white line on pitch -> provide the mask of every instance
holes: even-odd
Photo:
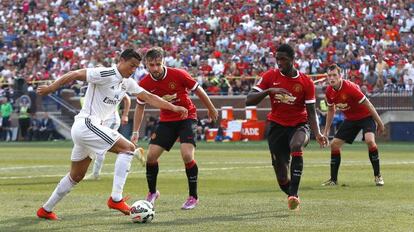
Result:
[[[262,165],[260,166],[246,166],[226,167],[216,168],[218,167],[208,168],[200,168],[200,171],[222,171],[240,169],[249,169],[270,168],[272,165]],[[19,179],[45,178],[48,177],[63,177],[66,173],[60,174],[38,175],[18,176],[0,177],[0,180]],[[380,165],[405,165],[414,164],[414,161],[399,161],[395,162],[383,161]],[[371,165],[369,161],[365,162],[355,161],[348,161],[343,163],[343,166],[367,165]],[[318,163],[314,162],[316,163],[311,163],[305,164],[305,168],[308,167],[324,167],[329,166],[329,163]],[[160,170],[161,173],[173,173],[182,172],[185,170],[181,168],[182,169],[172,169]],[[113,172],[105,172],[100,175],[108,176],[113,174]],[[132,171],[129,173],[138,173],[142,174],[146,172],[144,170],[140,171]],[[246,162],[242,164],[248,164],[251,162]],[[40,166],[35,166],[38,167]]]

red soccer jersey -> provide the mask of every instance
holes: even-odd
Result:
[[[365,106],[361,104],[366,98],[364,94],[360,90],[359,86],[347,80],[343,80],[341,86],[338,91],[334,90],[332,86],[328,86],[326,90],[326,101],[329,106],[335,105],[337,109],[343,111],[344,115],[347,120],[353,121],[362,119],[367,117],[371,115],[369,111]]]
[[[139,83],[140,86],[149,92],[154,94],[175,105],[185,107],[188,111],[188,119],[197,119],[196,108],[192,101],[190,100],[189,96],[189,92],[196,90],[199,85],[186,71],[180,69],[165,67],[165,74],[162,80],[158,80],[154,79],[150,74],[147,74]],[[160,122],[173,121],[178,121],[183,120],[180,116],[180,114],[172,111],[160,109]],[[137,99],[137,103],[141,104],[145,103]]]
[[[292,96],[277,94],[269,94],[270,97],[272,110],[267,116],[268,120],[273,121],[284,126],[295,126],[301,123],[307,122],[308,120],[305,104],[315,103],[315,88],[311,79],[303,73],[298,72],[297,76],[292,78],[284,76],[278,69],[273,69],[264,73],[254,88],[260,92],[270,88],[283,88],[290,92]]]

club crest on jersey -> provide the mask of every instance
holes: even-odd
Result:
[[[347,100],[348,96],[345,94],[341,94],[340,96],[340,100],[345,101]]]
[[[296,93],[302,92],[303,88],[302,85],[298,84],[295,84],[293,87],[293,91],[298,92]]]
[[[174,82],[170,82],[168,85],[169,89],[174,90],[176,88],[176,84]]]
[[[122,91],[126,91],[126,87],[122,82],[121,89]]]

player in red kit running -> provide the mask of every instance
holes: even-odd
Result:
[[[165,150],[169,151],[177,139],[180,139],[181,146],[180,146],[182,158],[184,162],[189,186],[189,196],[185,203],[180,207],[183,209],[192,209],[198,204],[197,185],[198,171],[198,167],[194,158],[197,121],[196,107],[189,98],[189,92],[192,91],[197,95],[208,110],[208,116],[213,120],[217,119],[218,113],[211,101],[205,92],[193,78],[184,70],[164,66],[164,52],[162,48],[158,47],[153,47],[146,52],[144,59],[146,67],[149,72],[139,83],[141,87],[175,105],[185,107],[188,111],[188,118],[182,119],[178,113],[167,110],[160,110],[160,122],[154,134],[151,138],[147,155],[146,174],[149,191],[146,199],[153,204],[160,194],[156,187],[157,177],[159,168],[158,163],[158,159]],[[135,111],[134,132],[131,141],[136,143],[138,139],[138,132],[142,121],[145,103],[138,97]]]
[[[294,51],[292,47],[284,43],[277,49],[276,58],[278,69],[272,69],[264,73],[261,78],[253,89],[248,95],[246,101],[246,105],[256,105],[267,96],[270,96],[271,106],[271,111],[266,118],[270,121],[270,127],[268,137],[268,143],[271,154],[272,163],[280,189],[288,195],[288,208],[294,210],[298,208],[299,204],[298,190],[303,168],[303,158],[302,158],[304,147],[309,143],[310,135],[309,122],[319,144],[323,147],[327,145],[328,139],[321,134],[317,121],[317,117],[315,107],[315,89],[312,80],[304,74],[294,68]],[[288,176],[289,168],[290,163],[290,176]]]
[[[341,70],[336,64],[329,66],[327,80],[329,85],[326,90],[326,101],[329,107],[326,120],[326,125],[324,131],[324,136],[329,133],[331,124],[336,110],[341,110],[344,114],[345,120],[336,133],[331,143],[331,178],[322,184],[323,186],[332,185],[337,185],[337,177],[341,159],[340,150],[344,142],[352,144],[358,133],[362,130],[364,139],[368,147],[370,159],[374,172],[376,186],[380,186],[384,185],[384,181],[380,173],[380,167],[378,151],[375,139],[376,128],[379,134],[384,131],[384,125],[374,107],[371,103],[361,91],[359,86],[347,80],[343,80],[340,74]]]

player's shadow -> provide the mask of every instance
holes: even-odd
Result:
[[[35,216],[35,214],[32,215],[34,216],[19,217],[0,221],[0,231],[5,232],[9,231],[12,232],[20,232],[18,231],[31,232],[31,231],[35,232],[39,231],[39,228],[36,228],[36,225],[43,223],[44,219],[40,219]],[[57,231],[57,229],[52,226],[48,226],[48,228],[42,228],[42,231]],[[48,221],[48,223],[57,223],[53,221],[52,221]],[[30,227],[32,228],[27,228]]]
[[[136,225],[130,221],[129,217],[121,215],[116,215],[112,212],[98,210],[99,212],[96,211],[88,213],[74,214],[66,215],[58,221],[51,221],[37,218],[34,211],[32,216],[28,216],[8,219],[0,221],[0,231],[5,232],[9,231],[16,232],[24,231],[25,232],[38,232],[40,226],[42,231],[59,231],[63,229],[65,231],[75,231],[84,230],[88,228],[96,228],[101,226],[105,226],[110,230],[115,229],[114,224],[108,224],[107,218],[117,216],[122,217],[120,222],[116,222],[116,230],[136,228]],[[267,218],[271,219],[280,218],[286,218],[290,216],[290,213],[285,212],[281,212],[277,210],[268,210],[270,211],[250,212],[240,214],[226,215],[204,216],[196,218],[179,218],[168,221],[154,221],[153,223],[143,224],[140,226],[151,227],[155,228],[159,227],[163,228],[173,226],[196,224],[213,224],[218,221],[225,222],[242,222],[248,220],[262,220]],[[79,218],[95,218],[86,224],[82,223],[79,223]],[[101,218],[100,220],[96,218]]]
[[[270,189],[268,188],[264,189],[260,189],[254,188],[256,189],[248,189],[240,190],[236,191],[228,192],[217,193],[217,195],[237,195],[245,193],[257,194],[258,193],[266,193],[277,192],[278,188],[276,189]]]
[[[195,218],[178,218],[174,220],[161,222],[157,221],[158,222],[151,224],[154,226],[163,226],[161,227],[170,226],[174,226],[194,224],[213,224],[219,222],[217,221],[224,222],[233,222],[238,223],[236,222],[252,221],[256,221],[265,219],[286,218],[290,216],[290,214],[285,212],[277,212],[276,210],[272,211],[251,212],[239,214],[227,215],[222,215],[210,216]]]

